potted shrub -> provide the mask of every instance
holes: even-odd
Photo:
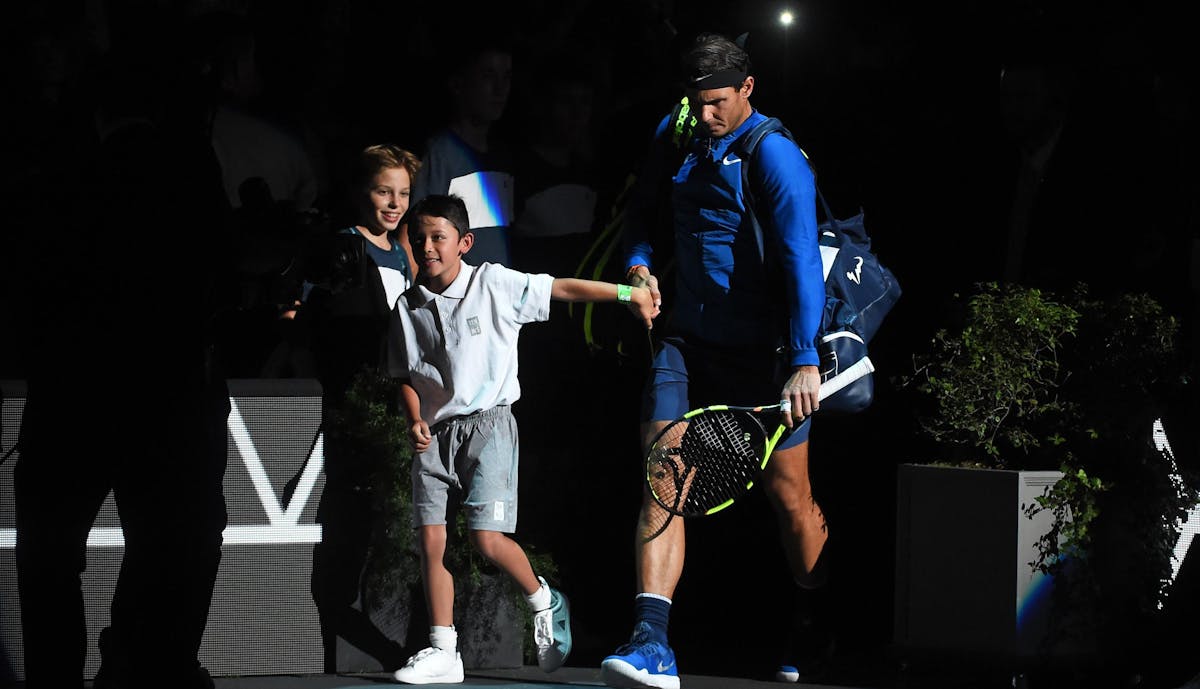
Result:
[[[407,435],[408,420],[397,407],[398,391],[394,381],[368,368],[356,376],[342,404],[332,411],[328,423],[339,424],[354,454],[371,467],[372,476],[370,497],[377,521],[363,574],[360,605],[377,627],[414,652],[427,645],[428,625],[421,583],[416,534],[411,525],[411,445]],[[455,618],[459,631],[459,648],[467,669],[510,668],[536,662],[536,650],[532,643],[532,619],[521,591],[473,549],[468,540],[465,519],[458,512],[449,526],[446,564],[455,576]],[[553,557],[525,546],[534,570],[553,582],[559,574]],[[348,652],[340,671],[378,671],[379,667],[363,654]]]
[[[959,304],[965,308],[953,324],[935,334],[928,349],[914,356],[914,373],[900,382],[917,395],[920,429],[942,456],[899,468],[895,642],[909,651],[960,651],[1019,665],[1048,658],[1107,658],[1106,651],[1123,644],[1121,658],[1129,658],[1137,630],[1146,631],[1164,597],[1179,520],[1196,501],[1196,483],[1179,475],[1169,451],[1154,444],[1151,428],[1186,378],[1175,347],[1177,322],[1146,294],[1094,300],[1083,286],[1062,298],[1023,286],[984,284]]]

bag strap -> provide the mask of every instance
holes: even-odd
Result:
[[[816,172],[807,153],[799,145],[791,133],[778,118],[768,117],[741,136],[735,144],[736,149],[743,162],[742,168],[743,178],[743,193],[747,200],[747,209],[754,217],[754,197],[750,178],[748,161],[751,159],[764,138],[772,133],[780,133],[797,146],[813,174],[815,191],[827,221],[835,232],[841,231],[837,221],[819,187],[816,183]],[[762,232],[755,218],[754,223],[757,232]],[[759,237],[760,253],[762,248],[762,241]]]
[[[674,107],[669,118],[670,123],[671,141],[675,148],[683,149],[692,138],[698,122],[697,117],[691,112],[690,101],[685,95]]]

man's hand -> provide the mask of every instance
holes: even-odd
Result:
[[[634,287],[642,287],[649,291],[651,296],[652,302],[654,307],[661,309],[661,295],[657,278],[651,274],[648,267],[643,265],[639,265],[632,268],[627,275],[628,284]]]
[[[819,408],[820,373],[817,366],[807,365],[796,367],[786,383],[781,393],[780,403],[782,408],[781,413],[784,425],[790,429],[795,425],[801,422]]]

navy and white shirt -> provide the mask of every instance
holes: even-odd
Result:
[[[401,294],[412,284],[412,278],[407,254],[401,245],[393,238],[389,238],[391,249],[385,250],[363,237],[367,253],[378,269],[385,292],[386,303],[389,309],[393,307]],[[356,226],[342,230],[343,233],[352,234],[363,236],[361,232]]]
[[[414,203],[432,194],[451,194],[460,197],[466,204],[471,231],[476,235],[471,257],[476,261],[510,265],[509,230],[514,218],[514,180],[511,160],[506,149],[498,142],[487,152],[477,150],[450,130],[446,129],[432,136],[426,144],[427,151],[413,183],[412,196]]]

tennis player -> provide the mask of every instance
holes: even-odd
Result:
[[[667,117],[659,124],[652,152],[626,216],[627,283],[647,287],[661,304],[658,278],[653,274],[650,237],[660,181],[669,176],[674,224],[677,301],[656,351],[644,398],[641,433],[645,451],[661,429],[690,409],[711,404],[754,406],[781,401],[784,424],[793,430],[776,448],[766,470],[764,487],[778,515],[782,542],[797,585],[811,590],[823,583],[821,556],[827,537],[826,523],[810,486],[808,446],[810,415],[817,409],[820,379],[815,341],[823,310],[825,295],[816,219],[814,179],[800,149],[782,135],[766,136],[752,161],[740,161],[733,146],[741,135],[766,118],[749,103],[755,84],[746,50],[721,35],[700,35],[683,59],[688,102],[698,120],[695,133],[675,131],[677,118]],[[678,669],[667,636],[670,607],[685,563],[685,521],[672,519],[646,492],[637,525],[635,623],[631,640],[601,662],[602,677],[608,686],[678,688]],[[769,279],[745,205],[748,191],[753,191],[755,214],[763,226],[765,261],[778,269],[780,281]],[[797,658],[781,666],[776,678],[795,682],[804,673]],[[743,164],[750,164],[751,190],[743,189]]]

